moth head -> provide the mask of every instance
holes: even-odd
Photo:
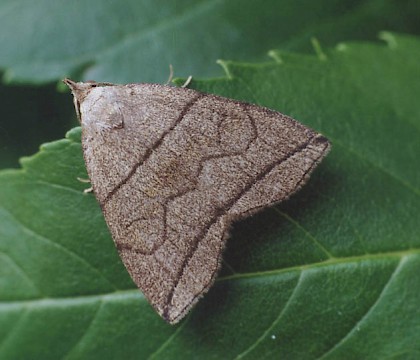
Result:
[[[80,104],[81,104],[92,89],[99,86],[108,86],[112,84],[108,83],[100,83],[92,81],[82,82],[76,82],[68,78],[66,78],[62,81],[70,88],[73,95],[73,99],[75,107],[79,122],[81,122]]]

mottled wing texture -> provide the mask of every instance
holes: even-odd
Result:
[[[130,275],[160,315],[170,323],[176,323],[183,317],[214,282],[231,222],[286,199],[306,182],[309,174],[330,149],[326,138],[283,114],[260,107],[186,89],[154,84],[133,84],[125,85],[74,83],[67,80],[74,93],[82,126],[82,140],[86,164],[93,188],[121,257]]]

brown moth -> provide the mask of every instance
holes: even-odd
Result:
[[[71,88],[82,129],[82,142],[85,161],[92,186],[120,255],[131,277],[158,313],[172,325],[181,320],[211,286],[217,275],[229,227],[232,222],[287,199],[307,181],[309,175],[329,150],[330,144],[326,138],[287,116],[273,110],[188,89],[156,84],[138,84],[116,85],[108,83],[77,83],[65,78],[65,83]]]

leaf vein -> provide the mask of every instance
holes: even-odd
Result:
[[[141,292],[136,288],[92,295],[81,295],[69,297],[41,298],[37,298],[28,300],[0,301],[0,311],[18,307],[31,306],[44,306],[54,302],[68,302],[68,305],[75,304],[80,304],[80,302],[88,302],[97,301],[103,297],[107,300],[130,297],[136,298],[139,297],[143,298]],[[420,249],[402,252],[386,253],[375,255],[370,254],[367,256],[353,257],[337,259],[333,261],[325,261],[308,265],[305,265],[281,269],[264,271],[251,273],[239,273],[230,276],[220,277],[216,280],[217,283],[245,278],[255,278],[263,276],[271,276],[298,270],[305,270],[323,266],[333,266],[337,264],[348,263],[390,257],[400,257],[400,258],[411,255],[420,255]]]
[[[72,353],[76,351],[77,347],[81,345],[88,334],[91,330],[93,325],[96,321],[101,310],[104,304],[104,299],[102,298],[98,300],[100,301],[99,302],[94,314],[93,315],[89,324],[86,328],[84,332],[77,342],[74,345],[67,353],[63,359],[69,359]]]
[[[302,279],[304,274],[304,270],[302,270],[299,275],[299,277],[293,290],[290,296],[285,305],[277,317],[272,323],[255,342],[244,351],[236,356],[235,360],[241,359],[248,354],[258,346],[267,336],[270,331],[275,327],[286,312],[296,295],[297,291],[300,287],[302,283]]]
[[[22,231],[26,233],[31,236],[31,237],[63,251],[73,258],[81,262],[96,273],[108,283],[113,289],[118,290],[118,288],[97,268],[85,259],[79,255],[68,248],[40,234],[29,228],[19,219],[8,210],[4,207],[0,207],[13,219],[22,227]]]
[[[411,192],[415,195],[420,196],[420,190],[415,187],[401,178],[392,173],[391,171],[383,167],[364,156],[355,150],[345,145],[336,139],[335,138],[332,142],[335,144],[340,146],[349,152],[353,154],[370,165],[376,168],[386,175],[402,185]]]
[[[22,325],[22,323],[26,318],[28,314],[29,310],[30,309],[24,309],[24,310],[19,317],[19,318],[13,325],[12,329],[10,329],[8,333],[2,341],[1,340],[0,347],[0,353],[3,351],[7,344],[8,343],[10,343],[12,338],[18,335],[20,326]]]
[[[43,295],[40,289],[39,288],[22,267],[22,266],[17,263],[10,255],[3,251],[0,251],[0,256],[3,256],[9,264],[14,267],[17,271],[29,284],[36,292],[42,296]]]
[[[359,329],[361,324],[367,320],[369,316],[374,310],[378,305],[382,299],[385,295],[391,284],[403,267],[406,259],[406,257],[402,257],[393,272],[384,286],[378,297],[374,303],[369,308],[367,312],[362,316],[360,320],[356,322],[354,326],[348,331],[346,335],[331,348],[318,357],[318,360],[324,359],[326,357],[342,345]]]
[[[190,318],[190,316],[189,315],[170,337],[163,342],[153,353],[149,355],[148,360],[150,360],[156,358],[156,356],[166,348],[178,335],[182,330],[188,322]]]
[[[182,14],[173,16],[168,20],[168,18],[158,21],[146,28],[142,28],[136,31],[125,34],[124,38],[119,38],[116,42],[108,44],[101,49],[97,49],[94,56],[90,52],[80,54],[65,62],[75,64],[79,63],[95,61],[113,52],[117,49],[142,40],[148,37],[154,38],[157,32],[159,32],[175,27],[180,23],[194,17],[221,2],[221,0],[212,0],[210,1],[205,1],[190,7],[185,11]],[[55,63],[57,60],[50,61],[46,60],[50,63]],[[45,64],[44,60],[43,64]]]
[[[279,215],[288,221],[292,224],[298,229],[302,231],[305,235],[308,238],[326,255],[327,259],[332,259],[337,258],[326,248],[307,230],[297,221],[293,219],[290,215],[281,211],[278,208],[274,207],[272,209]]]

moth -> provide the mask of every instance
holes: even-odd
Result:
[[[156,84],[137,84],[117,85],[109,83],[79,82],[65,79],[73,94],[76,111],[82,127],[82,144],[84,157],[91,184],[121,258],[132,278],[158,313],[172,325],[183,318],[215,281],[231,223],[288,198],[308,180],[309,175],[330,149],[330,142],[323,136],[283,114],[266,108],[188,89]]]

